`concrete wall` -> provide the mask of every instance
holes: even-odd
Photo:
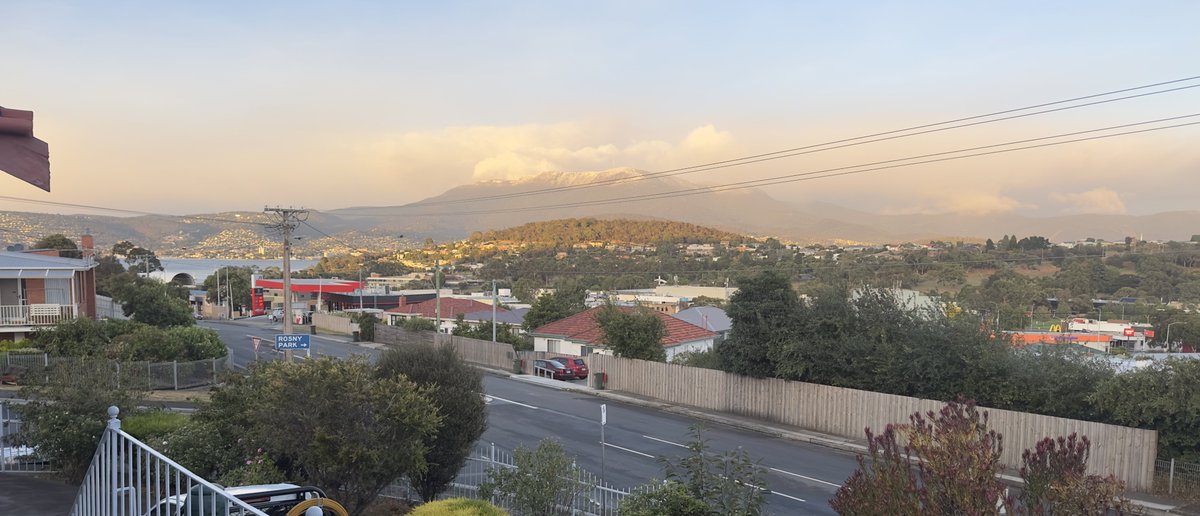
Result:
[[[712,370],[593,354],[586,358],[591,373],[607,373],[607,388],[656,399],[660,401],[743,416],[788,425],[850,439],[865,440],[864,428],[870,428],[879,433],[888,423],[909,423],[909,416],[915,412],[938,411],[945,404],[937,401],[776,379],[758,379]],[[1022,450],[1034,447],[1036,442],[1046,437],[1066,436],[1074,432],[1089,438],[1092,443],[1088,468],[1090,473],[1105,475],[1110,473],[1125,481],[1131,490],[1146,491],[1151,490],[1156,457],[1157,433],[1153,431],[989,408],[989,427],[1004,435],[1002,459],[1007,466],[1020,467]]]

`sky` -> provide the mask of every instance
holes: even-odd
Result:
[[[756,154],[1200,75],[1199,1],[824,2],[523,1],[515,2],[279,2],[40,1],[0,0],[4,44],[0,48],[0,106],[35,111],[34,134],[50,144],[53,192],[49,194],[0,173],[0,196],[177,214],[259,209],[272,204],[324,209],[411,203],[471,182],[623,167],[656,171]],[[797,202],[828,202],[871,212],[1059,215],[1070,213],[1148,213],[1195,209],[1200,193],[1200,125],[1059,146],[765,187],[770,196]],[[718,185],[1200,113],[1200,87],[1147,97],[683,176],[689,181]],[[75,212],[79,210],[0,199],[0,210]]]

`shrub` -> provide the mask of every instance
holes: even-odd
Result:
[[[459,498],[450,499],[427,503],[419,506],[409,513],[409,516],[507,516],[507,512],[484,500]]]
[[[645,490],[634,493],[622,500],[619,511],[622,516],[709,516],[715,514],[705,503],[692,495],[686,486],[677,482],[669,482],[662,485],[647,485]]]

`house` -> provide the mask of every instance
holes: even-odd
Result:
[[[451,333],[457,326],[456,319],[461,314],[466,321],[466,315],[487,312],[489,323],[492,305],[469,299],[443,298],[440,302],[440,327],[436,329],[441,333]],[[411,318],[422,318],[435,321],[439,318],[439,302],[436,298],[413,304],[404,305],[386,310],[389,324],[396,324],[400,319]],[[496,308],[498,319],[501,313],[506,314],[510,311],[502,308]],[[507,315],[503,316],[507,319]]]
[[[603,343],[603,334],[594,317],[605,307],[596,307],[534,329],[529,334],[533,337],[535,351],[583,356],[593,353],[611,354]],[[668,361],[678,353],[690,351],[705,351],[712,348],[719,334],[660,312],[650,312],[662,320],[667,331],[661,342],[666,352]],[[618,307],[622,310],[633,311],[632,307]]]
[[[38,328],[52,326],[60,322],[80,317],[96,318],[95,268],[96,264],[91,258],[90,236],[84,236],[84,259],[67,258],[30,253],[0,252],[0,341],[19,341]]]
[[[712,306],[697,306],[673,314],[674,317],[718,334],[721,340],[727,338],[732,326],[731,320],[728,316],[725,311],[720,308]]]

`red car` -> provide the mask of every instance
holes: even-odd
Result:
[[[555,357],[551,359],[561,363],[562,363],[572,370],[576,378],[581,379],[587,379],[589,372],[586,362],[583,358],[577,357]]]
[[[575,380],[574,372],[565,364],[556,360],[545,360],[539,359],[534,361],[534,374],[538,376],[549,377],[558,380]]]

